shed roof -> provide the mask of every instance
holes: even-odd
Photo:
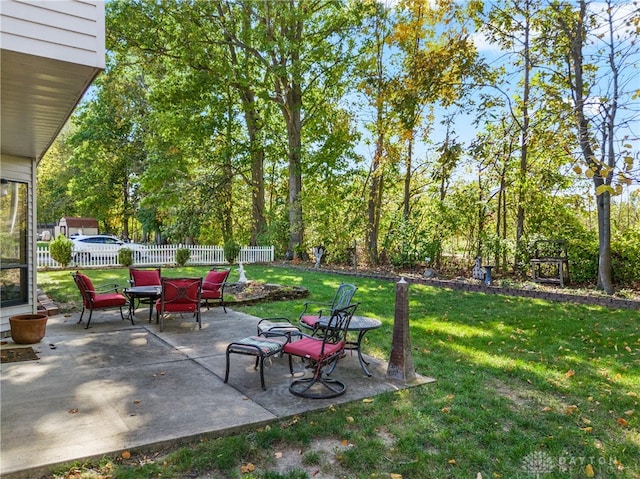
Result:
[[[61,223],[64,221],[67,227],[86,228],[98,228],[98,222],[95,218],[83,217],[65,217],[61,219]]]

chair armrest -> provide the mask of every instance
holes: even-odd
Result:
[[[111,292],[117,292],[120,287],[118,284],[111,284],[107,285],[103,285],[98,288],[97,287],[95,291],[92,292],[99,294]]]
[[[304,306],[302,313],[301,311],[299,318],[306,314],[310,306],[314,307],[318,306],[322,306],[318,311],[318,316],[321,316],[322,310],[325,308],[321,308],[323,307],[327,308],[327,306],[330,310],[332,303],[328,302],[306,302],[302,305]]]

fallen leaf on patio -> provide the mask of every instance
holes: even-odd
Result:
[[[77,408],[73,408],[68,411],[69,414],[75,414],[79,412],[79,409]]]
[[[275,458],[278,459],[282,458],[283,457],[283,453],[281,452],[275,452],[274,455]]]
[[[591,464],[587,464],[585,467],[585,473],[586,477],[594,477],[595,475],[595,473],[592,465]]]
[[[251,463],[247,463],[249,464],[243,464],[241,467],[241,472],[244,474],[255,471],[255,465]]]
[[[575,375],[575,371],[573,370],[569,370],[565,373],[565,377],[568,378],[570,378],[574,376]]]
[[[625,419],[621,417],[620,417],[616,420],[621,426],[625,427],[628,426],[628,421]]]
[[[124,459],[129,459],[131,457],[131,453],[128,451],[124,451],[121,453],[121,457]]]
[[[133,404],[140,404],[141,402],[141,400],[135,400],[134,399]]]

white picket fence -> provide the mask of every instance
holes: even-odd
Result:
[[[186,248],[190,250],[190,258],[186,265],[206,265],[227,264],[222,246],[166,245],[145,245],[144,248],[134,252],[134,266],[153,266],[176,265],[175,259],[176,251],[181,248]],[[94,267],[107,267],[120,266],[116,251],[105,251],[94,250],[89,255],[83,254],[76,254],[69,266],[81,268]],[[274,261],[274,246],[246,246],[241,248],[240,253],[234,262],[251,263],[268,263]],[[37,269],[61,268],[59,264],[50,255],[48,248],[38,247],[37,252]]]

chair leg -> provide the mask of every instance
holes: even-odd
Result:
[[[86,329],[88,329],[91,321],[93,309],[91,307],[89,311],[89,316],[87,324],[85,328]]]
[[[78,322],[76,323],[78,324],[82,323],[83,316],[85,311],[85,308],[83,304],[83,308]]]
[[[342,382],[332,378],[327,377],[327,375],[323,374],[323,370],[329,363],[329,374],[332,372],[340,356],[335,357],[317,364],[316,362],[313,376],[294,380],[290,383],[289,391],[296,396],[313,399],[320,399],[333,398],[341,395],[345,393],[347,386]],[[292,372],[291,363],[290,368]]]

